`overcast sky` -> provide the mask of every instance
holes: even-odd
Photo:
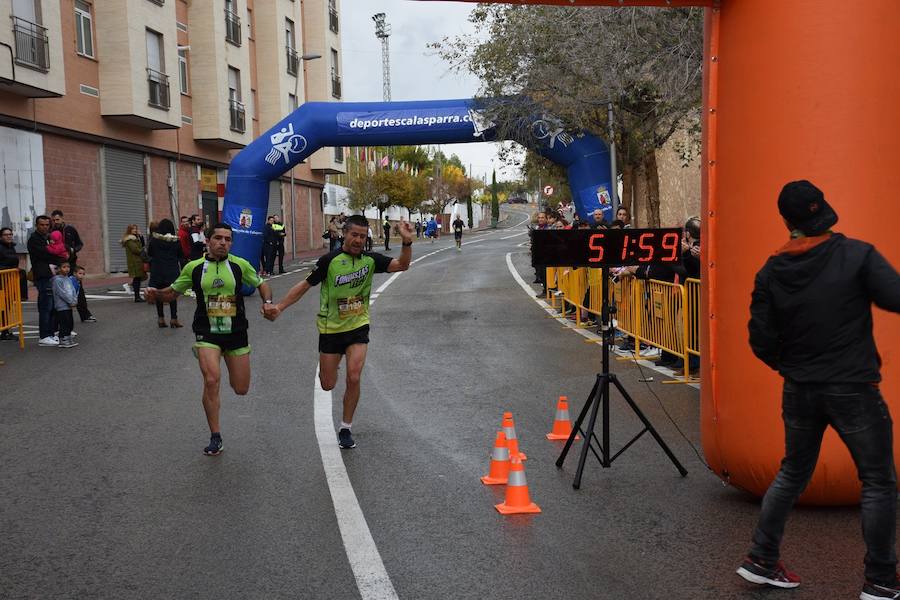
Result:
[[[479,81],[471,75],[452,73],[445,62],[426,47],[428,43],[452,36],[474,31],[467,18],[474,5],[463,2],[400,0],[341,0],[341,35],[343,54],[343,101],[382,101],[382,74],[381,41],[375,37],[372,15],[383,11],[392,32],[390,38],[391,98],[398,101],[451,99],[472,97],[478,92]],[[445,155],[457,154],[465,165],[471,164],[471,171],[478,179],[485,173],[489,183],[492,164],[496,165],[499,180],[516,178],[515,171],[501,171],[501,164],[496,158],[497,145],[490,143],[441,145]]]

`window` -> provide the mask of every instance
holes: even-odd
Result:
[[[295,33],[295,28],[293,20],[285,18],[285,40],[286,48],[287,70],[288,74],[296,76],[299,71],[299,57],[296,50]]]
[[[330,30],[334,33],[339,33],[338,14],[336,4],[336,0],[328,0],[329,16],[329,26]]]
[[[94,58],[92,32],[92,19],[90,10],[92,6],[80,0],[76,0],[74,5],[75,11],[76,47],[76,53],[84,56]]]
[[[253,120],[259,120],[259,107],[257,94],[257,90],[251,88],[251,112]]]
[[[334,162],[339,163],[343,163],[344,155],[344,149],[341,147],[334,147]]]
[[[253,25],[254,27],[253,14],[252,9],[248,6],[246,10],[247,28],[248,34],[248,39],[252,40],[254,38]]]
[[[341,98],[341,80],[339,70],[339,59],[337,50],[331,48],[331,68],[332,90],[332,94],[334,98],[339,99]]]
[[[41,26],[40,3],[36,0],[13,0],[12,7],[13,34],[15,50],[15,62],[22,66],[44,72],[49,71],[49,38],[47,34],[47,29]]]
[[[150,29],[146,29],[147,72],[148,76],[149,94],[148,103],[156,108],[168,109],[170,105],[168,76],[164,72],[163,36],[159,33]]]
[[[237,13],[236,0],[225,0],[225,13],[226,35],[226,41],[238,46],[241,46],[241,25],[240,18]]]
[[[289,112],[295,111],[298,107],[297,96],[289,92],[288,97],[288,101],[289,99],[288,106]]]
[[[189,79],[188,72],[187,49],[178,49],[179,75],[179,79],[181,94],[185,95],[189,95]]]
[[[230,119],[230,126],[231,130],[239,133],[245,133],[245,109],[241,99],[241,93],[240,70],[228,66],[229,105]]]

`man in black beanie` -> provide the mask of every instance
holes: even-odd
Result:
[[[785,455],[779,472],[763,498],[761,512],[749,555],[736,572],[750,582],[788,588],[799,586],[800,578],[786,569],[778,556],[787,516],[814,472],[825,428],[833,426],[851,453],[862,484],[861,514],[865,547],[865,579],[860,599],[900,598],[895,547],[897,484],[893,456],[892,419],[879,391],[880,361],[873,336],[872,303],[887,311],[900,312],[900,275],[871,244],[829,231],[839,218],[817,187],[805,180],[786,184],[778,197],[778,209],[791,233],[791,240],[769,258],[757,275],[751,301],[750,344],[755,355],[784,377],[782,411],[785,430]]]

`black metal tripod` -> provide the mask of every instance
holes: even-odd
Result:
[[[609,346],[614,342],[615,329],[611,322],[611,314],[616,310],[609,306],[609,276],[608,267],[602,267],[602,305],[601,314],[602,356],[602,372],[597,375],[594,385],[574,425],[571,433],[556,463],[557,468],[562,467],[572,444],[578,432],[584,438],[573,487],[579,490],[588,449],[594,454],[603,468],[609,468],[614,460],[622,454],[645,433],[649,432],[676,467],[683,478],[687,472],[619,381],[616,375],[610,372]],[[610,457],[610,429],[609,424],[610,382],[616,387],[637,417],[642,421],[644,428],[639,432],[616,453]],[[602,442],[598,440],[594,432],[598,411],[602,405]],[[590,417],[586,429],[582,430],[582,425],[589,409]],[[594,447],[593,441],[599,446],[600,454]]]

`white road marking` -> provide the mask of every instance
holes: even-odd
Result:
[[[332,394],[321,389],[317,365],[314,399],[315,430],[325,473],[344,547],[362,599],[367,600],[396,600],[398,596],[387,573],[348,476],[335,435],[332,413]]]
[[[512,235],[500,238],[501,240],[505,240],[520,236],[525,235],[529,232],[528,231],[524,231]]]
[[[564,317],[559,315],[553,307],[543,300],[534,296],[534,289],[525,282],[514,267],[511,258],[511,253],[506,253],[506,259],[507,265],[510,272],[513,277],[520,286],[544,311],[558,322],[585,338],[595,342],[601,343],[602,337],[586,329],[577,328],[576,325]],[[644,360],[636,360],[635,362],[644,367],[673,378],[680,375],[669,368],[659,367],[655,362]],[[616,350],[615,354],[625,357],[632,357],[631,353],[626,353]],[[700,389],[699,384],[686,384],[696,389]]]

